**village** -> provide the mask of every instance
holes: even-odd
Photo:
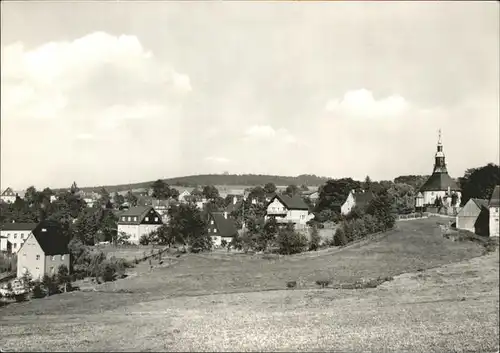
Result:
[[[3,266],[4,296],[9,297],[7,288],[32,288],[22,280],[48,281],[51,276],[55,278],[63,266],[63,272],[70,277],[76,265],[69,242],[78,238],[85,245],[94,247],[163,245],[188,247],[191,252],[225,249],[229,251],[267,251],[273,249],[279,253],[287,254],[326,247],[343,245],[376,232],[393,228],[394,221],[386,221],[387,216],[402,220],[428,217],[434,215],[449,217],[448,228],[466,231],[485,238],[499,238],[499,198],[500,186],[496,185],[489,199],[471,198],[462,205],[462,192],[457,182],[448,175],[440,132],[432,172],[418,190],[395,196],[387,206],[383,204],[385,188],[367,179],[364,183],[353,183],[357,188],[343,188],[344,199],[329,200],[327,195],[329,182],[320,188],[293,185],[278,187],[271,183],[260,186],[238,189],[208,185],[202,187],[171,187],[160,180],[153,183],[150,188],[109,193],[103,187],[101,193],[80,191],[74,182],[71,189],[48,195],[48,203],[55,203],[67,193],[83,201],[82,211],[70,221],[74,233],[69,236],[59,220],[50,217],[37,223],[28,223],[14,217],[1,225],[1,251],[8,266]],[[381,226],[369,224],[360,234],[346,235],[345,222],[359,217],[358,213],[366,213],[369,208]],[[104,211],[111,218],[111,228],[94,228],[94,234],[82,234],[78,227],[87,221],[85,217]],[[9,208],[23,201],[23,195],[8,188],[1,195],[1,202]],[[277,246],[276,238],[284,229],[297,236]],[[181,206],[196,212],[196,216],[171,212]],[[324,218],[325,209],[318,211],[321,202],[331,202],[326,209],[329,216]],[[168,226],[174,223],[190,223],[183,229]],[[399,210],[397,204],[403,195],[407,202]],[[388,208],[387,214],[378,216],[384,207]],[[209,243],[201,244],[205,235]],[[201,238],[194,240],[195,232]],[[181,217],[172,222],[171,217]],[[197,220],[202,222],[197,230]]]

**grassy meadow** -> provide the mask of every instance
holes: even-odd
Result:
[[[68,293],[22,303],[16,303],[0,309],[1,348],[8,351],[60,351],[131,350],[150,351],[340,351],[437,352],[464,351],[491,352],[498,350],[498,251],[485,255],[483,245],[468,241],[452,241],[443,237],[437,224],[439,217],[398,223],[397,229],[342,248],[334,248],[291,256],[248,255],[232,253],[189,254],[170,258],[151,270],[146,263],[139,264],[128,278],[95,286],[94,290]],[[379,277],[395,277],[375,288],[357,289],[332,289]],[[316,280],[329,280],[331,288],[319,289]],[[297,281],[297,289],[286,289],[287,281]]]

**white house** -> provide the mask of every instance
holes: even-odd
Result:
[[[12,190],[13,189],[9,187],[5,189],[0,196],[0,199],[6,203],[14,203],[16,199],[16,193]]]
[[[456,227],[459,229],[467,230],[476,234],[481,235],[487,236],[489,233],[489,219],[488,200],[478,199],[471,198],[458,213],[456,217]]]
[[[223,245],[223,241],[227,244],[231,243],[234,237],[238,234],[234,221],[230,219],[227,212],[211,212],[208,216],[208,233],[211,237],[214,246],[219,247]]]
[[[0,233],[3,239],[6,239],[1,242],[1,246],[0,251],[7,252],[9,247],[12,253],[17,253],[20,248],[27,238],[32,231],[37,225],[36,223],[21,223],[14,222],[10,223],[7,223],[0,225]]]
[[[185,198],[189,198],[190,195],[191,197],[191,193],[186,189],[179,193],[179,194],[178,198],[179,202],[183,203],[187,203],[187,199]]]
[[[130,236],[128,240],[131,243],[138,244],[143,235],[147,235],[159,228],[163,223],[161,216],[158,212],[156,212],[152,206],[136,206],[120,213],[118,223],[118,233],[124,233]]]
[[[68,248],[68,239],[63,232],[62,228],[58,222],[45,220],[41,222],[33,229],[17,254],[17,277],[21,277],[28,270],[34,279],[40,279],[45,275],[52,275],[56,274],[60,266],[64,264],[70,271],[70,252]]]
[[[499,232],[500,224],[499,226],[500,204],[500,185],[497,185],[494,190],[488,204],[489,210],[489,231],[490,237],[499,237]]]
[[[314,215],[309,213],[309,207],[299,195],[295,195],[292,197],[286,195],[276,194],[270,201],[267,206],[266,211],[265,221],[272,217],[274,217],[278,223],[292,223],[296,226],[304,228],[309,220],[313,219]]]
[[[351,190],[345,202],[341,206],[341,214],[346,215],[350,213],[355,206],[356,206],[362,209],[366,207],[368,204],[374,197],[373,193],[369,191],[364,191],[356,192],[355,190]]]

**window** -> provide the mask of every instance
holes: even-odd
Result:
[[[122,217],[122,221],[126,221],[126,217]]]
[[[36,255],[36,260],[40,260],[40,255]]]
[[[214,233],[217,233],[217,229],[215,228],[213,229]]]
[[[210,223],[212,226],[214,223],[214,221],[212,219]]]
[[[17,239],[17,233],[14,233],[14,239]]]
[[[39,270],[39,267],[36,267],[36,270]]]
[[[65,255],[61,255],[61,260],[64,260],[65,259]]]
[[[149,217],[145,217],[145,221],[149,221]]]
[[[46,228],[42,228],[41,231],[43,232],[47,232],[47,229]]]
[[[155,217],[155,221],[157,222],[158,221],[158,217]]]
[[[211,231],[210,227],[208,230],[209,234]]]
[[[53,258],[50,260],[55,261],[56,260],[56,256],[55,255],[51,257]]]
[[[131,217],[129,215],[128,220],[129,223],[131,221]]]

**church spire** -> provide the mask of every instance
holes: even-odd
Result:
[[[438,172],[439,173],[447,173],[447,170],[445,160],[445,156],[443,150],[442,142],[441,129],[439,129],[438,136],[437,151],[435,155],[434,173]]]

